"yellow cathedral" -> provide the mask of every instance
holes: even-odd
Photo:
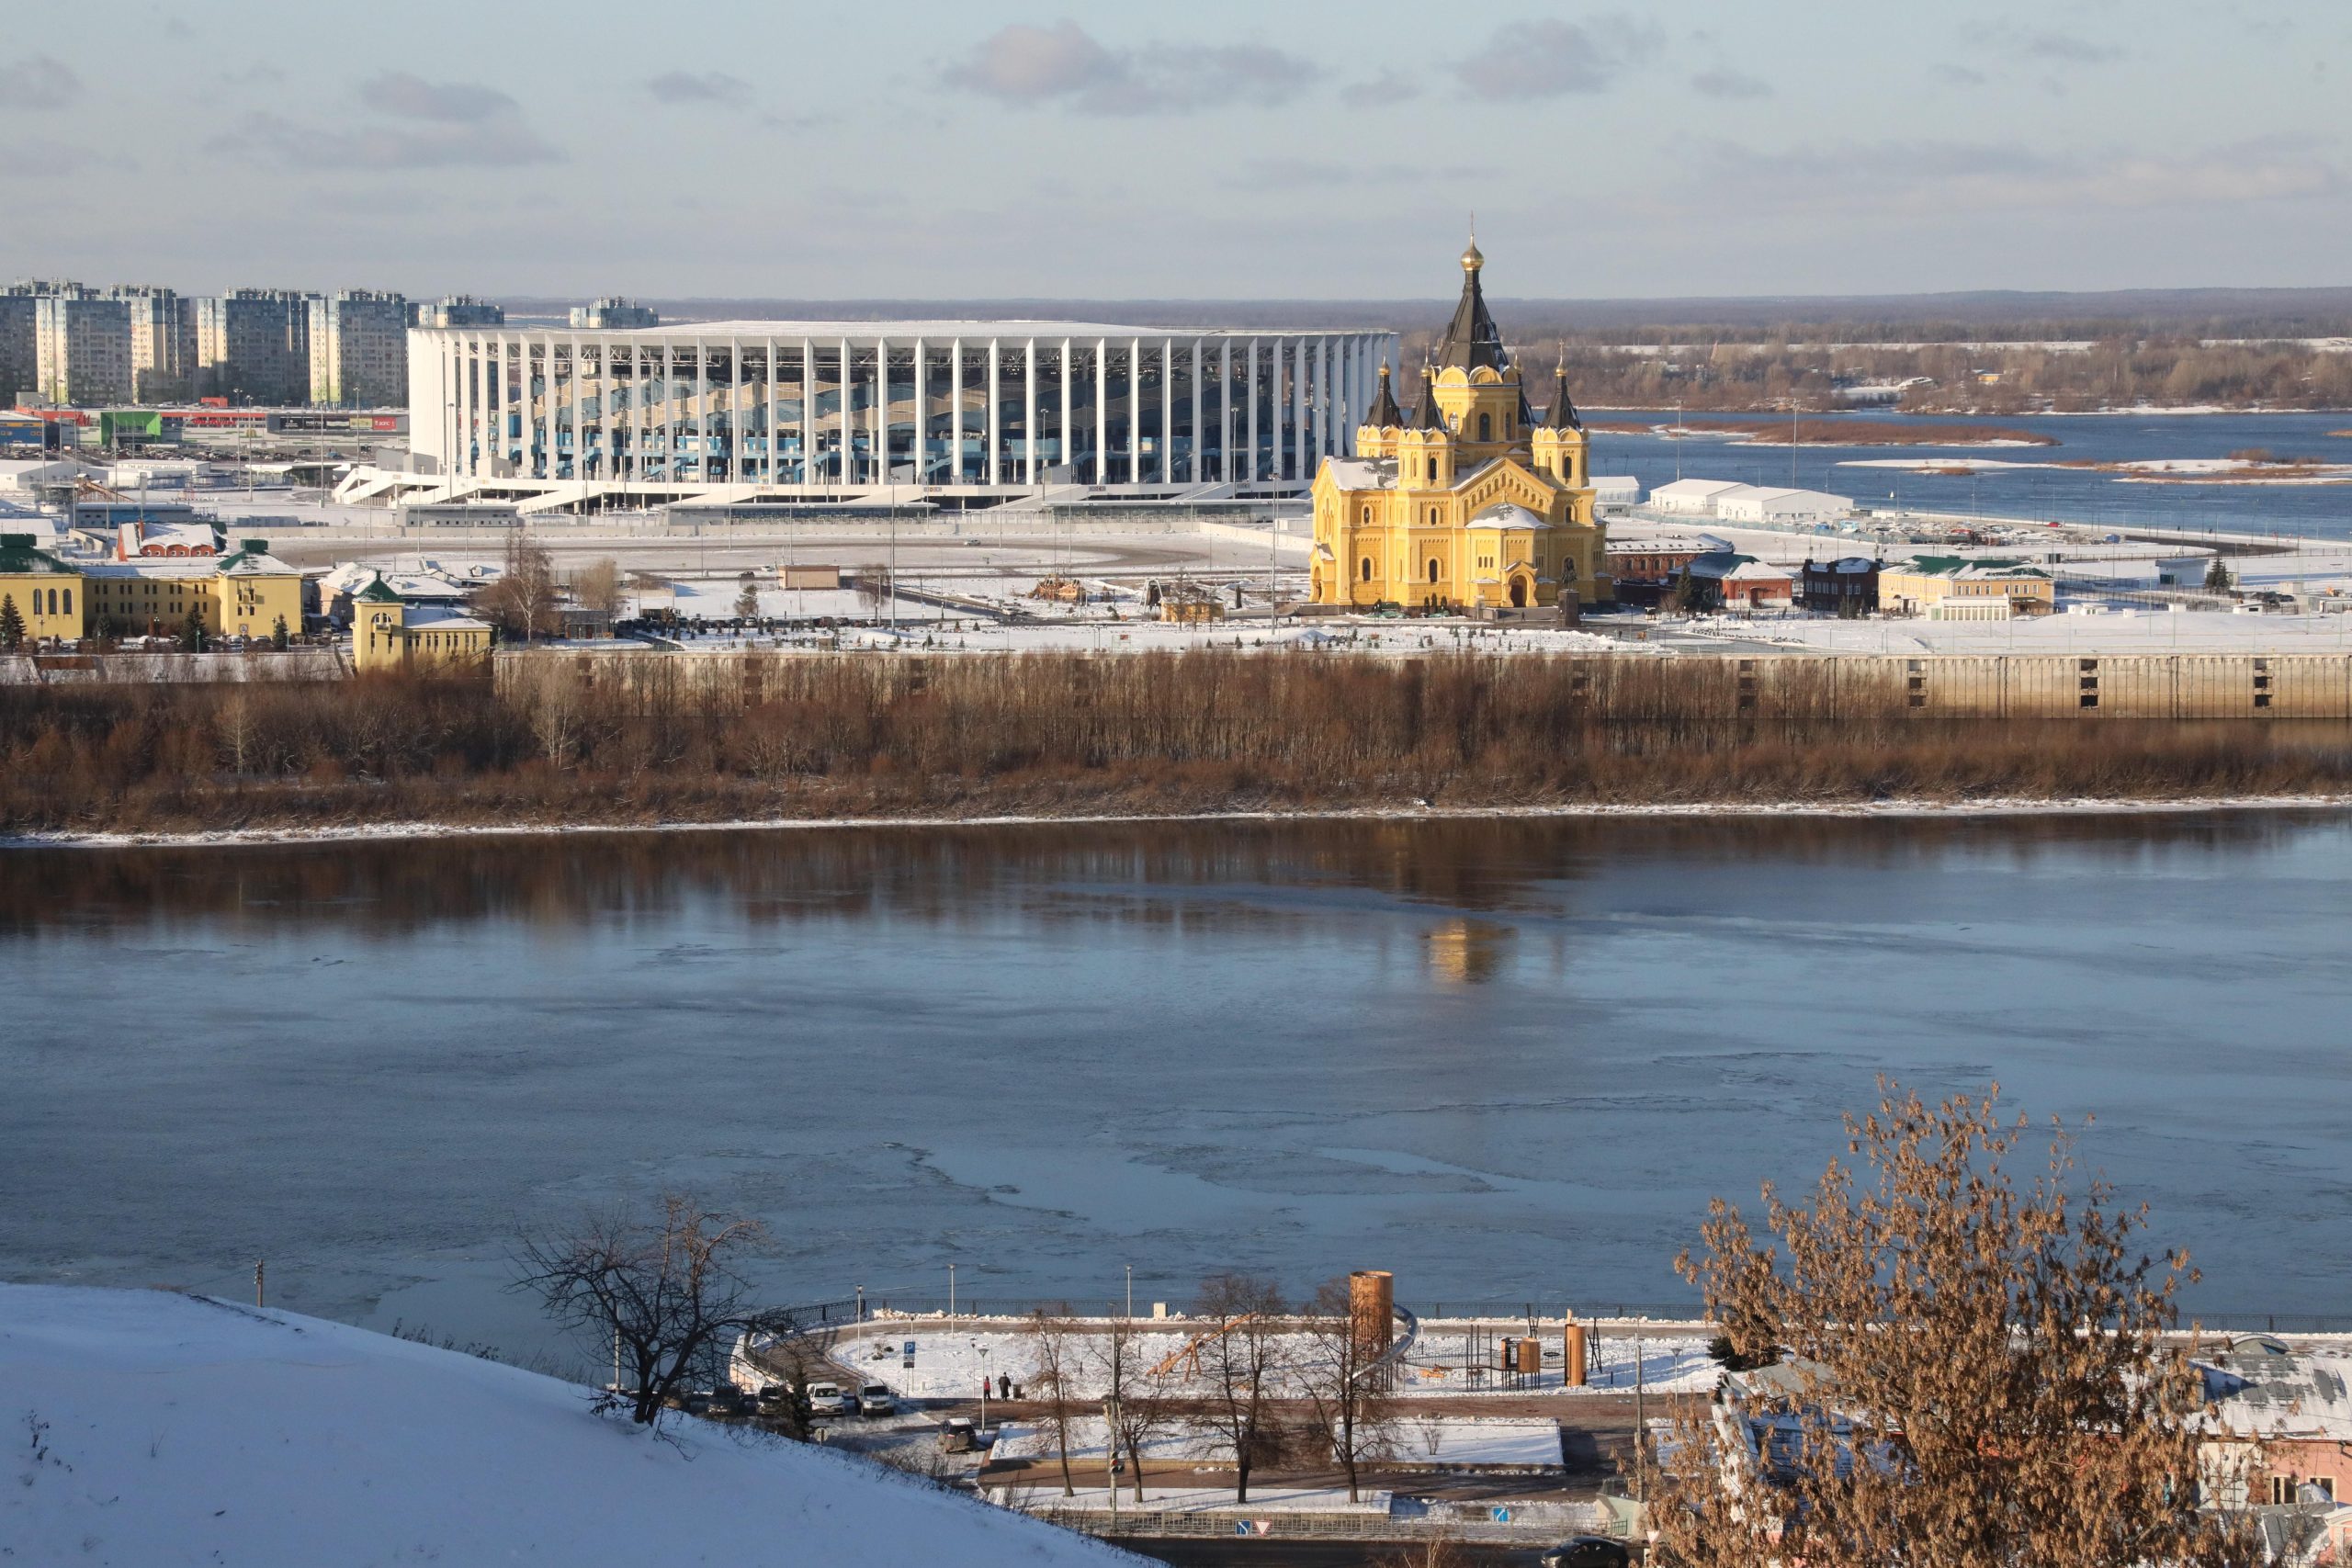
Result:
[[[1312,603],[1365,607],[1385,604],[1440,610],[1578,605],[1611,600],[1603,527],[1596,518],[1585,431],[1567,391],[1563,364],[1542,419],[1532,412],[1520,370],[1503,346],[1480,289],[1484,259],[1474,241],[1461,258],[1464,276],[1462,296],[1434,363],[1425,366],[1411,413],[1399,410],[1384,365],[1378,393],[1356,438],[1356,457],[1327,457],[1313,484],[1315,541],[1310,571]]]

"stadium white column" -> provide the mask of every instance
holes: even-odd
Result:
[[[1232,461],[1233,426],[1231,389],[1231,338],[1220,338],[1219,364],[1218,428],[1219,432],[1218,451],[1219,458],[1217,477],[1220,482],[1229,483],[1233,480]]]
[[[1311,430],[1308,402],[1308,372],[1311,363],[1312,344],[1303,337],[1295,341],[1292,349],[1292,427],[1293,468],[1289,477],[1295,480],[1306,479]]]
[[[778,377],[779,351],[775,338],[763,339],[764,365],[762,399],[763,412],[763,425],[765,457],[763,471],[764,483],[773,485],[780,481],[780,422],[781,405]]]
[[[1334,344],[1327,335],[1320,344],[1318,381],[1320,444],[1318,457],[1331,455],[1335,450],[1333,444],[1333,422],[1340,404],[1333,384],[1334,364]]]
[[[1058,365],[1058,384],[1060,391],[1060,411],[1056,454],[1058,467],[1062,468],[1069,479],[1075,480],[1076,475],[1070,430],[1073,412],[1072,389],[1073,353],[1071,340],[1066,336],[1061,343]]]
[[[816,432],[813,365],[814,361],[813,340],[804,335],[801,341],[801,356],[798,367],[800,446],[799,482],[804,486],[813,483]]]
[[[1138,338],[1131,340],[1130,351],[1129,400],[1129,482],[1134,485],[1142,483],[1141,429],[1141,367],[1143,357],[1142,341]]]
[[[1197,334],[1191,341],[1191,441],[1187,468],[1189,480],[1195,484],[1202,482],[1203,454],[1205,444],[1202,433],[1203,412],[1202,344]]]
[[[1096,412],[1096,441],[1092,481],[1097,487],[1109,482],[1108,421],[1109,385],[1107,368],[1107,339],[1099,338],[1096,345],[1094,405]]]
[[[962,343],[959,335],[951,342],[950,385],[951,419],[950,427],[951,460],[951,483],[960,486],[965,484],[962,457],[964,421],[962,370]]]
[[[854,400],[854,359],[848,340],[844,336],[837,344],[837,378],[841,456],[838,476],[843,483],[853,482],[854,475],[853,407]]]
[[[451,475],[477,476],[478,467],[475,457],[479,401],[477,384],[481,356],[471,341],[458,339],[456,351],[464,370],[456,399],[458,442],[450,447],[452,459]]]
[[[912,345],[911,380],[910,394],[912,413],[911,466],[914,480],[919,485],[928,482],[928,448],[927,409],[925,400],[927,348],[923,339],[917,337]]]
[[[1170,485],[1176,481],[1176,339],[1159,339],[1159,482]]]
[[[1250,341],[1247,353],[1247,453],[1242,478],[1252,482],[1258,479],[1259,393],[1257,374],[1259,340],[1253,336]]]
[[[988,449],[984,468],[985,482],[992,486],[1000,482],[999,447],[1000,442],[1000,374],[999,340],[991,336],[987,354],[986,396],[987,400],[986,435]]]
[[[1024,381],[1023,423],[1025,451],[1025,484],[1034,487],[1038,483],[1037,461],[1038,457],[1036,387],[1036,342],[1033,335],[1026,341],[1024,352]]]
[[[874,477],[876,482],[887,484],[891,481],[888,442],[888,335],[877,333],[875,348],[876,357],[874,410],[869,423],[871,449],[874,464]]]

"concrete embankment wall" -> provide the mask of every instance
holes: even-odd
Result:
[[[0,655],[0,685],[91,682],[126,683],[290,682],[339,680],[350,672],[339,649],[315,647],[279,652],[120,652],[112,654]]]
[[[1500,680],[1543,674],[1603,713],[1639,718],[1663,702],[1682,716],[1838,719],[1900,715],[1929,718],[2352,718],[2352,654],[2266,655],[1720,657],[1633,660],[1614,655],[1474,655]],[[505,653],[494,662],[502,691],[562,674],[586,687],[736,705],[789,695],[789,671],[813,658],[860,660],[875,667],[877,696],[922,687],[933,671],[951,661],[1005,655],[888,652],[753,652],[715,653]],[[1391,665],[1427,662],[1430,656],[1300,651],[1238,656],[1279,659],[1381,659]],[[1135,655],[1072,653],[1055,657],[1122,659]]]

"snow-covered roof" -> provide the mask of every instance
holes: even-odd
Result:
[[[409,629],[431,629],[438,631],[488,630],[490,623],[462,612],[426,607],[409,609],[402,616],[402,624]]]
[[[241,1564],[243,1568],[297,1568],[364,1560],[763,1564],[786,1561],[853,1568],[951,1562],[960,1568],[1046,1568],[1136,1561],[1096,1540],[892,1474],[873,1462],[816,1446],[746,1439],[730,1427],[684,1416],[664,1424],[669,1442],[591,1411],[589,1389],[491,1361],[314,1318],[162,1292],[0,1285],[0,1376],[18,1427],[0,1536],[22,1563]],[[38,1422],[28,1450],[21,1416]]]
[[[1693,558],[1688,569],[1693,576],[1725,581],[1789,581],[1792,575],[1784,569],[1769,566],[1749,556],[1730,552],[1714,552]]]
[[[1652,493],[1653,501],[1667,499],[1703,499],[1718,496],[1727,491],[1750,488],[1738,481],[1693,479],[1673,480],[1656,488]]]
[[[2211,1411],[2209,1427],[2235,1435],[2352,1442],[2352,1357],[2334,1352],[2296,1351],[2268,1336],[2245,1336],[2201,1363]]]
[[[1541,516],[1524,506],[1512,502],[1501,502],[1485,508],[1473,515],[1473,524],[1512,528],[1542,528],[1549,526]]]
[[[1323,459],[1336,487],[1349,491],[1364,491],[1394,488],[1396,481],[1396,470],[1394,459],[1373,459],[1332,457]]]

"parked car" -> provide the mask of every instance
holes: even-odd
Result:
[[[713,1416],[741,1416],[748,1413],[749,1404],[745,1392],[729,1382],[718,1383],[705,1398],[705,1412]]]
[[[1538,1560],[1544,1568],[1630,1568],[1631,1555],[1626,1544],[1606,1537],[1582,1534],[1544,1551]]]
[[[862,1385],[858,1391],[857,1403],[859,1414],[870,1417],[887,1416],[896,1414],[895,1398],[890,1389],[883,1382],[870,1382]]]
[[[978,1433],[972,1419],[958,1416],[947,1419],[942,1426],[937,1436],[937,1446],[940,1452],[968,1452],[978,1447]]]
[[[769,1416],[778,1415],[788,1411],[792,1404],[792,1391],[787,1383],[769,1383],[762,1386],[756,1394],[756,1404],[760,1414]]]
[[[855,1404],[852,1396],[832,1382],[811,1384],[807,1394],[811,1416],[845,1416],[854,1412]]]

